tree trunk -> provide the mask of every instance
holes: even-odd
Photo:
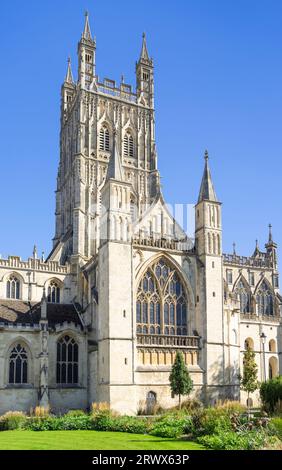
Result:
[[[249,401],[250,392],[248,392],[248,393],[247,397],[248,395],[247,402],[247,407],[248,421],[250,421],[250,399]]]
[[[181,396],[179,393],[179,411],[181,408]]]

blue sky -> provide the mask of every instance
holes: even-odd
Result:
[[[67,56],[71,55],[75,76],[77,67],[76,48],[83,26],[85,9],[89,11],[92,31],[97,37],[97,71],[100,77],[108,77],[118,80],[123,73],[127,82],[135,84],[135,62],[140,52],[142,32],[146,30],[149,52],[154,57],[155,71],[157,147],[164,194],[168,203],[194,203],[197,199],[204,163],[203,156],[205,148],[209,150],[212,173],[218,197],[223,203],[223,245],[226,252],[232,251],[232,241],[237,242],[237,251],[245,256],[252,253],[257,237],[262,248],[266,240],[269,221],[273,224],[274,239],[282,246],[281,188],[282,126],[282,0],[146,0],[134,1],[94,0],[40,0],[14,0],[1,4],[0,52],[0,67],[1,181],[0,190],[1,212],[0,253],[4,256],[16,254],[26,258],[31,254],[34,242],[38,245],[38,251],[49,252],[54,231],[54,211],[56,176],[59,154],[59,131],[60,87],[66,71]]]

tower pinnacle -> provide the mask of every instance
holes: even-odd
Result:
[[[204,155],[205,161],[205,166],[199,194],[198,203],[204,200],[206,200],[214,202],[218,202],[217,199],[212,180],[208,162],[209,158],[208,151],[206,150]]]
[[[272,225],[270,223],[269,226],[269,244],[272,243],[273,243],[272,229]]]
[[[74,82],[72,72],[71,65],[71,61],[70,57],[68,57],[68,61],[67,72],[65,79],[65,83],[73,84]]]
[[[140,60],[150,61],[149,55],[148,52],[146,40],[146,36],[145,32],[143,32],[142,39],[142,45],[140,57]]]
[[[89,22],[89,15],[87,11],[85,13],[85,21],[84,30],[82,35],[83,39],[87,40],[92,41],[92,37]]]

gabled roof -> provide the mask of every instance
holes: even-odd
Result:
[[[39,323],[41,314],[41,303],[28,302],[19,300],[0,299],[0,323],[13,324],[21,323],[19,324],[33,325]],[[57,304],[47,303],[47,317],[49,325],[52,326],[65,322],[72,322],[77,325],[81,325],[81,321],[73,304]]]
[[[170,227],[173,227],[173,233],[166,233],[163,226],[164,232],[158,234],[165,238],[169,237],[169,238],[173,235],[175,239],[179,241],[186,241],[192,250],[194,243],[187,235],[183,229],[175,219],[170,212],[164,200],[162,193],[160,191],[153,202],[136,222],[134,228],[134,232],[137,236],[140,230],[146,229],[149,234],[150,222],[162,213],[164,217],[166,217],[169,222],[170,220]]]

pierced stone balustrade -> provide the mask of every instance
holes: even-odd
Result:
[[[137,334],[137,346],[155,347],[153,348],[159,347],[180,348],[195,349],[199,349],[200,345],[200,337],[196,336],[183,336],[161,335]]]

